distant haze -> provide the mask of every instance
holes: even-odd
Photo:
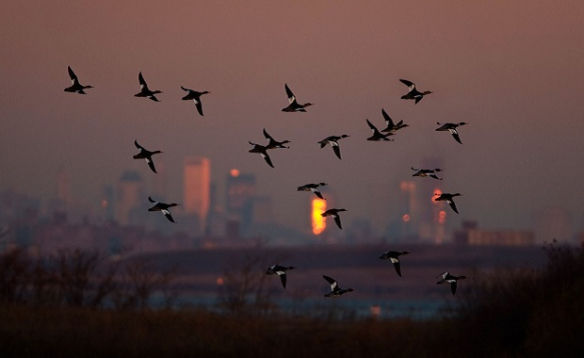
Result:
[[[182,1],[162,2],[129,0],[56,2],[12,1],[3,4],[0,20],[0,190],[13,189],[46,199],[56,196],[56,177],[61,167],[70,172],[74,200],[97,205],[104,185],[115,183],[126,169],[139,169],[151,189],[154,176],[143,161],[133,160],[135,138],[146,148],[165,152],[155,157],[160,174],[165,176],[168,201],[181,202],[183,195],[183,158],[190,156],[209,157],[213,180],[222,194],[226,175],[232,167],[257,176],[258,194],[272,197],[275,216],[280,224],[309,231],[305,210],[308,193],[297,193],[295,187],[311,182],[328,182],[337,204],[348,209],[343,222],[366,218],[373,195],[370,188],[391,187],[397,192],[400,180],[433,180],[428,178],[411,178],[410,166],[421,167],[426,157],[440,157],[444,167],[442,187],[446,192],[460,192],[458,219],[476,219],[482,227],[531,228],[534,213],[546,206],[559,206],[571,213],[575,230],[581,230],[584,217],[584,139],[584,29],[582,1],[365,1]],[[411,125],[396,134],[394,142],[366,142],[370,133],[365,118],[383,129],[382,107],[395,119]],[[262,128],[279,140],[289,139],[291,148],[270,151],[274,170],[256,154],[250,154],[248,141],[263,143]],[[300,101],[315,103],[304,113],[280,112],[288,103],[283,84],[287,82]],[[408,91],[399,78],[413,80],[420,89],[435,92],[416,104],[399,98]],[[161,89],[160,103],[132,96],[139,91],[137,72],[142,72],[151,89]],[[320,149],[316,142],[332,134],[350,134],[340,142],[343,159],[338,161],[330,148]],[[192,102],[182,101],[181,86],[211,93],[202,97],[204,117],[199,116]],[[72,66],[82,84],[95,86],[85,96],[62,91],[70,84],[66,66]],[[461,146],[446,132],[435,132],[436,122],[468,122],[460,128]]]

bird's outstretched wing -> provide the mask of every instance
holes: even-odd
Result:
[[[74,85],[78,80],[78,79],[76,75],[73,70],[72,70],[70,66],[68,66],[68,72],[71,80]]]
[[[162,210],[162,212],[166,218],[170,221],[174,223],[176,223],[168,210]]]
[[[459,143],[462,144],[458,131],[455,129],[453,129],[450,131],[455,140]]]
[[[342,229],[342,227],[341,220],[339,215],[335,215],[334,218],[335,222],[340,229]]]
[[[279,276],[282,284],[283,288],[286,288],[286,284],[287,280],[286,275],[285,273],[278,273]]]
[[[340,147],[338,143],[334,142],[331,145],[336,156],[340,159],[342,159],[341,156]]]
[[[194,102],[197,110],[200,115],[203,116],[204,116],[202,106],[202,102],[200,100],[194,99],[193,100]]]
[[[272,165],[271,159],[267,153],[267,152],[265,153],[261,153],[261,155],[269,166],[273,168],[274,168],[273,163]]]
[[[337,281],[332,278],[325,275],[323,275],[323,277],[331,286],[331,290],[334,291],[338,286],[338,285]]]
[[[285,83],[285,88],[286,92],[289,102],[290,103],[294,102],[296,99],[293,93]]]
[[[453,200],[449,200],[448,202],[450,206],[454,211],[454,213],[455,211],[458,215],[459,213],[456,206],[455,202]]]
[[[401,82],[407,86],[408,86],[408,87],[410,91],[414,89],[415,89],[415,84],[412,82],[408,80],[402,79],[400,79],[400,83]]]
[[[142,88],[147,87],[147,85],[143,77],[141,72],[139,72],[139,77],[138,75],[139,83],[140,84]]]

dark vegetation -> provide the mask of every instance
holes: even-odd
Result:
[[[34,258],[18,250],[0,254],[0,356],[15,357],[63,356],[72,357],[163,357],[167,356],[218,357],[309,357],[324,356],[347,357],[385,356],[406,357],[503,357],[584,356],[584,247],[575,248],[554,243],[544,247],[548,260],[541,269],[502,270],[486,273],[474,272],[472,285],[457,296],[458,303],[441,317],[426,321],[406,319],[376,320],[334,315],[316,317],[280,313],[262,286],[265,264],[261,258],[249,256],[225,275],[225,289],[219,294],[218,305],[224,309],[219,313],[196,309],[149,308],[147,303],[152,294],[166,292],[165,296],[172,302],[173,273],[168,270],[162,273],[146,261],[108,261],[97,253],[63,252],[48,258]]]

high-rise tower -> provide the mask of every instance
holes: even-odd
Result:
[[[184,214],[197,216],[198,221],[198,226],[200,233],[204,232],[210,205],[211,171],[210,161],[208,158],[195,156],[185,158],[184,163],[184,195],[183,206]]]

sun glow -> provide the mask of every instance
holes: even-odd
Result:
[[[446,218],[447,214],[446,211],[442,210],[438,212],[438,223],[440,224],[444,224],[446,222]]]
[[[312,232],[316,235],[318,235],[324,231],[326,227],[326,222],[325,218],[321,215],[326,209],[326,201],[321,199],[316,198],[312,200],[312,209],[311,213],[312,223]]]
[[[436,204],[439,204],[440,202],[434,200],[434,199],[442,194],[442,191],[440,189],[436,188],[433,193],[434,193],[434,194],[431,200]]]

